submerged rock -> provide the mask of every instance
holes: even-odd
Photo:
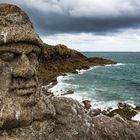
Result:
[[[135,108],[128,104],[124,103],[119,103],[118,106],[118,108],[114,110],[109,112],[110,113],[107,113],[105,114],[111,117],[116,116],[114,115],[118,114],[125,119],[132,120],[130,119],[138,113],[139,112],[135,110]]]
[[[140,106],[137,106],[133,109],[140,111]]]
[[[70,90],[66,91],[67,92],[60,95],[63,95],[74,94],[74,91],[73,90]]]

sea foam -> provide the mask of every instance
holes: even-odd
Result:
[[[140,121],[140,112],[133,117],[132,116],[132,120],[136,121]]]
[[[58,96],[65,93],[69,90],[71,90],[77,88],[77,85],[73,85],[65,82],[65,80],[68,80],[73,79],[73,74],[68,74],[65,76],[58,76],[57,79],[57,84],[47,90],[50,92],[51,92],[56,96]]]
[[[127,64],[122,63],[118,63],[116,64],[112,64],[104,65],[108,67],[111,66],[123,66]]]
[[[91,89],[87,90],[88,91],[78,89],[80,85],[78,87],[78,82],[77,85],[74,85],[72,81],[70,83],[68,82],[67,81],[75,79],[77,74],[67,74],[66,76],[58,76],[57,79],[57,84],[50,88],[49,91],[51,92],[56,96],[61,96],[70,97],[77,100],[78,100],[81,104],[83,100],[90,100],[91,102],[92,108],[96,109],[98,108],[102,110],[107,110],[109,107],[112,111],[113,110],[117,108],[118,108],[118,103],[122,101],[114,100],[110,101],[98,100],[98,97],[96,100],[96,93],[92,96],[94,97],[90,97],[87,95],[94,94],[96,87],[93,88],[91,92]],[[85,74],[85,73],[94,69],[96,69],[100,67],[104,67],[104,66],[93,66],[86,70],[75,70],[79,73],[78,74]],[[121,63],[116,63],[118,64],[105,65],[105,67],[115,66],[123,66],[127,64]],[[74,94],[67,94],[63,95],[61,94],[67,93],[68,90],[70,90],[74,91]],[[133,103],[129,101],[126,101],[126,103],[133,105]],[[99,89],[102,90],[104,89]]]
[[[95,66],[91,66],[90,68],[85,70],[86,69],[80,69],[82,70],[77,69],[75,70],[79,73],[77,74],[83,74],[94,69],[95,68],[97,67]]]

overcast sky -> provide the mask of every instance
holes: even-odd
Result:
[[[81,51],[140,51],[140,0],[0,0],[0,3],[12,3],[16,4],[22,8],[23,10],[27,12],[29,16],[33,23],[36,30],[44,41],[49,44],[64,44],[71,48]]]

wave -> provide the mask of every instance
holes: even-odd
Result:
[[[96,68],[102,67],[106,66],[105,67],[118,66],[123,66],[127,64],[124,63],[119,63],[115,64],[109,64],[102,66],[92,66],[88,69],[87,70],[83,69],[80,70],[78,69],[75,70],[79,73],[77,74],[83,74]]]
[[[103,87],[98,89],[97,89],[96,85],[89,88],[87,84],[87,89],[86,87],[85,89],[86,85],[82,87],[83,86],[79,85],[81,83],[79,82],[75,82],[75,85],[73,81],[76,77],[75,78],[76,74],[68,74],[65,76],[58,76],[57,79],[57,84],[50,88],[49,87],[49,91],[53,93],[56,96],[61,96],[70,97],[77,100],[82,103],[83,100],[90,100],[93,109],[97,109],[98,108],[102,110],[107,110],[108,108],[112,108],[112,110],[116,109],[118,107],[118,103],[123,101],[119,101],[119,99],[114,99],[107,101],[104,100],[104,98],[100,98],[96,93],[96,90],[100,90],[102,93],[102,91],[106,91],[108,89],[103,89]],[[104,66],[93,66],[89,68],[91,69],[85,70],[77,70],[78,74],[85,74],[90,71],[99,67],[103,67]],[[107,65],[104,67],[116,66],[123,66],[127,64],[121,63],[117,63],[119,64]],[[71,90],[74,91],[74,94],[70,94],[62,95],[63,94],[67,92],[67,91]],[[132,101],[126,101],[127,104],[132,104],[130,105],[134,106],[134,102],[130,99]],[[79,75],[81,76],[83,75]],[[85,82],[84,83],[85,85]]]
[[[84,73],[92,70],[96,67],[94,66],[89,67],[91,68],[84,70],[86,69],[80,69],[82,70],[77,69],[75,70],[79,73],[77,74],[84,74]]]
[[[112,64],[104,65],[108,67],[111,66],[123,66],[127,64],[123,63],[118,63],[116,64]]]
[[[58,76],[57,79],[57,84],[50,88],[48,88],[48,91],[53,93],[54,95],[58,96],[65,93],[69,90],[72,90],[78,92],[82,92],[82,93],[82,95],[80,93],[77,93],[76,98],[78,100],[80,99],[81,102],[81,97],[77,96],[78,94],[82,96],[83,94],[84,96],[84,93],[83,92],[85,92],[85,91],[79,91],[78,90],[78,89],[80,85],[79,86],[77,82],[77,85],[72,84],[74,83],[69,83],[66,81],[73,80],[75,79],[75,75],[77,74],[72,74],[68,73],[67,74],[66,76]],[[104,67],[102,66],[91,66],[89,69],[85,70],[81,69],[83,70],[77,70],[79,69],[75,70],[79,73],[78,74],[85,74],[85,73],[90,71],[99,67]],[[107,65],[105,66],[115,66],[126,65],[122,63],[118,63],[119,64]],[[87,93],[90,91],[86,91],[86,92],[85,94],[89,94],[91,93]],[[71,96],[73,96],[72,94]]]
[[[65,93],[69,90],[72,90],[78,88],[78,85],[75,85],[67,83],[64,81],[74,79],[73,75],[75,74],[68,74],[65,76],[58,76],[57,79],[57,84],[47,90],[50,92],[51,92],[56,96],[58,96]]]
[[[68,75],[66,76],[59,76],[57,79],[58,83],[54,86],[49,89],[49,91],[53,93],[56,96],[60,96],[69,97],[74,99],[78,101],[82,104],[82,101],[86,100],[90,100],[91,102],[92,108],[90,109],[100,109],[101,111],[110,109],[110,111],[118,108],[118,103],[123,101],[116,100],[109,101],[105,101],[101,99],[98,99],[98,97],[96,97],[96,93],[95,92],[94,97],[87,96],[90,95],[89,91],[87,91],[79,90],[79,85],[69,84],[71,83],[66,83],[65,80],[69,80],[74,78],[73,75]],[[132,106],[133,107],[135,107],[134,102],[127,100],[128,101],[124,101],[123,102],[128,104]],[[73,90],[74,92],[74,94],[71,94],[61,95],[67,92],[69,90]],[[95,88],[92,92],[93,94],[94,92]],[[135,119],[134,117],[133,119]]]

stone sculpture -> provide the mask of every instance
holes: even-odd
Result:
[[[29,18],[21,9],[14,5],[6,4],[0,4],[0,130],[1,128],[0,135],[3,136],[8,137],[7,130],[21,127],[25,127],[30,125],[36,121],[42,121],[46,120],[50,116],[55,116],[55,110],[53,106],[40,92],[40,86],[38,82],[37,74],[37,70],[39,63],[39,59],[41,52],[43,43],[39,37],[34,30],[32,24],[29,19]],[[10,137],[16,137],[20,134],[18,139],[22,138],[27,137],[27,133],[23,134],[13,132]]]

